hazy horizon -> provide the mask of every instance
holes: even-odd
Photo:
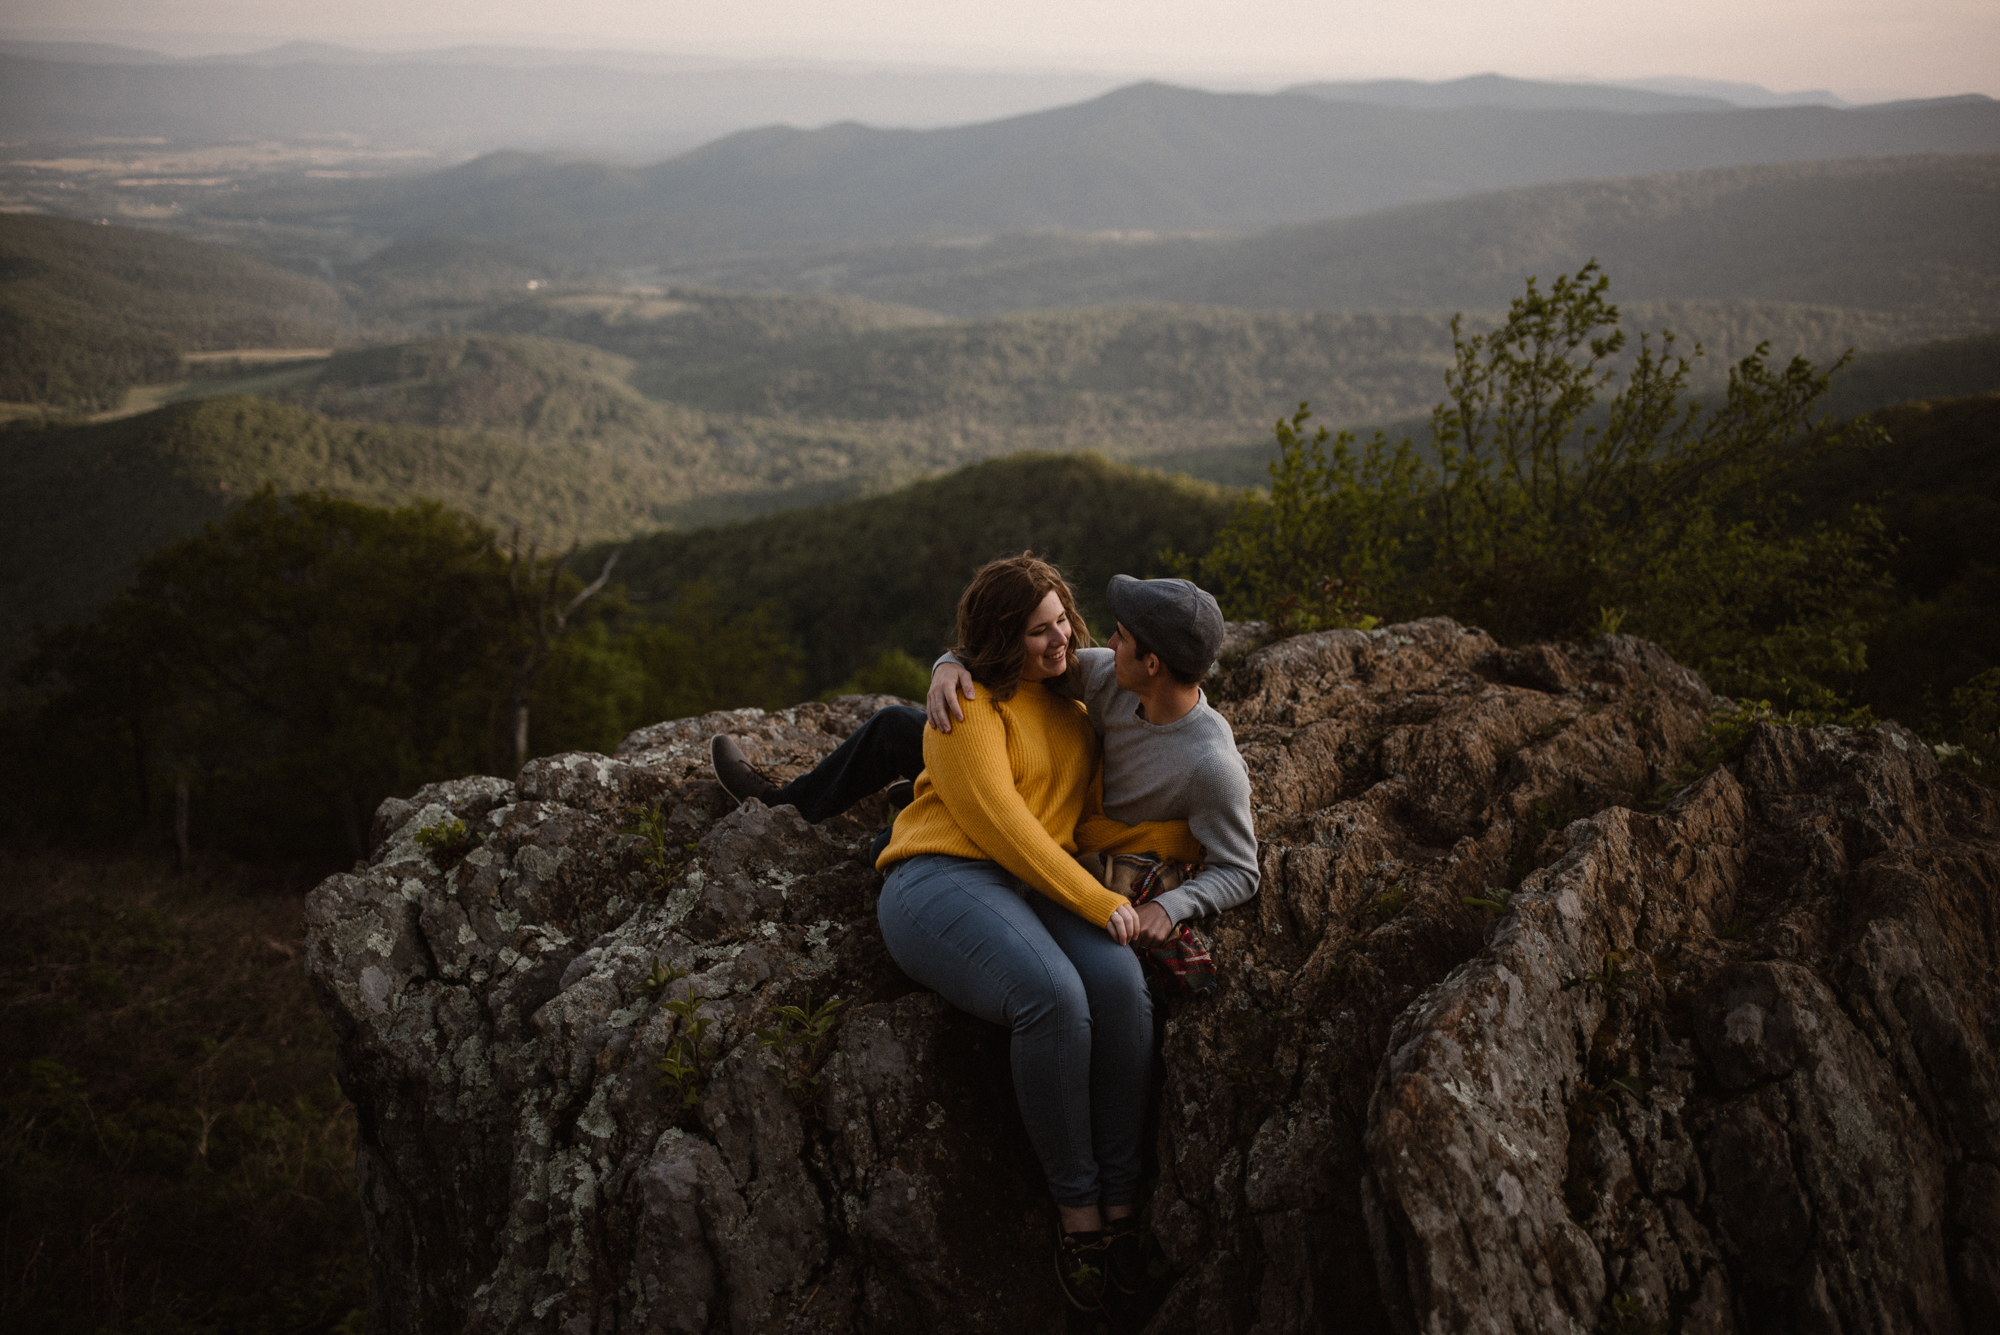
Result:
[[[1672,78],[1751,84],[1778,94],[1825,90],[1854,103],[1972,93],[2000,96],[2000,5],[1934,0],[1897,9],[1779,0],[1744,5],[1702,0],[1669,14],[1650,10],[1591,14],[1560,0],[1536,0],[1501,13],[1465,0],[1426,0],[1415,6],[1370,0],[1333,11],[1296,0],[1257,0],[1224,13],[1180,0],[1143,6],[1120,0],[1079,8],[1046,0],[1008,0],[973,11],[918,11],[882,0],[813,5],[777,0],[724,12],[640,4],[635,0],[588,0],[565,8],[557,28],[546,9],[512,0],[449,0],[415,11],[380,0],[346,0],[333,6],[215,0],[22,0],[0,34],[11,40],[100,42],[180,57],[245,54],[296,41],[324,42],[374,52],[406,52],[470,46],[547,49],[686,60],[689,68],[748,65],[1090,74],[1120,81],[1155,78],[1218,89],[1267,90],[1302,81],[1401,78],[1433,82],[1495,72],[1517,78],[1609,83]]]

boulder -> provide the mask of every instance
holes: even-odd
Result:
[[[1161,1251],[1159,1288],[1130,1319],[1154,1332],[2000,1329],[2000,804],[1902,730],[1758,728],[1723,768],[1696,771],[1715,697],[1656,647],[1628,637],[1510,650],[1448,620],[1302,636],[1229,657],[1208,684],[1251,768],[1265,880],[1256,900],[1204,924],[1222,986],[1164,1005],[1148,1211]],[[1014,1331],[1060,1329],[1072,1318],[1047,1269],[1051,1209],[1013,1106],[1005,1032],[962,1015],[902,977],[880,943],[866,845],[887,814],[879,797],[824,825],[724,795],[706,770],[706,739],[725,730],[780,779],[809,768],[887,699],[854,697],[768,714],[749,709],[642,728],[612,754],[534,760],[515,781],[463,779],[382,804],[371,858],[313,893],[307,956],[357,1110],[376,1332]]]

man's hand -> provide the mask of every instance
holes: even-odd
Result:
[[[1129,904],[1121,904],[1112,914],[1105,928],[1114,942],[1120,945],[1131,945],[1135,937],[1140,919],[1139,912]]]
[[[1171,941],[1178,927],[1163,907],[1156,902],[1149,902],[1136,910],[1137,925],[1133,935],[1132,944],[1147,946],[1163,945]]]
[[[942,733],[950,734],[954,720],[963,721],[964,714],[957,697],[961,691],[966,700],[976,699],[973,678],[962,665],[946,661],[935,668],[926,701],[926,711],[930,725]]]

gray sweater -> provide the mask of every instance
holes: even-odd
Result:
[[[1114,653],[1106,647],[1077,650],[1085,679],[1083,699],[1103,747],[1104,805],[1107,816],[1124,823],[1183,819],[1208,852],[1202,874],[1156,899],[1175,922],[1215,913],[1246,901],[1257,891],[1260,878],[1248,775],[1229,724],[1202,696],[1188,715],[1161,727],[1139,717],[1140,698],[1116,684]],[[937,661],[959,661],[948,653]]]

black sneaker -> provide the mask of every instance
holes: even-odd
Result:
[[[1135,1296],[1144,1288],[1147,1278],[1145,1235],[1135,1215],[1106,1222],[1105,1233],[1106,1271],[1108,1283],[1113,1290],[1127,1297]]]
[[[1064,1232],[1058,1219],[1056,1236],[1055,1263],[1058,1280],[1067,1298],[1080,1311],[1091,1312],[1102,1311],[1105,1282],[1106,1242],[1102,1231]]]
[[[892,819],[911,803],[914,797],[914,783],[909,780],[898,780],[886,789],[886,795]]]
[[[750,764],[733,738],[727,735],[716,735],[711,742],[711,763],[717,779],[723,789],[739,803],[754,798],[762,800],[778,787]]]

